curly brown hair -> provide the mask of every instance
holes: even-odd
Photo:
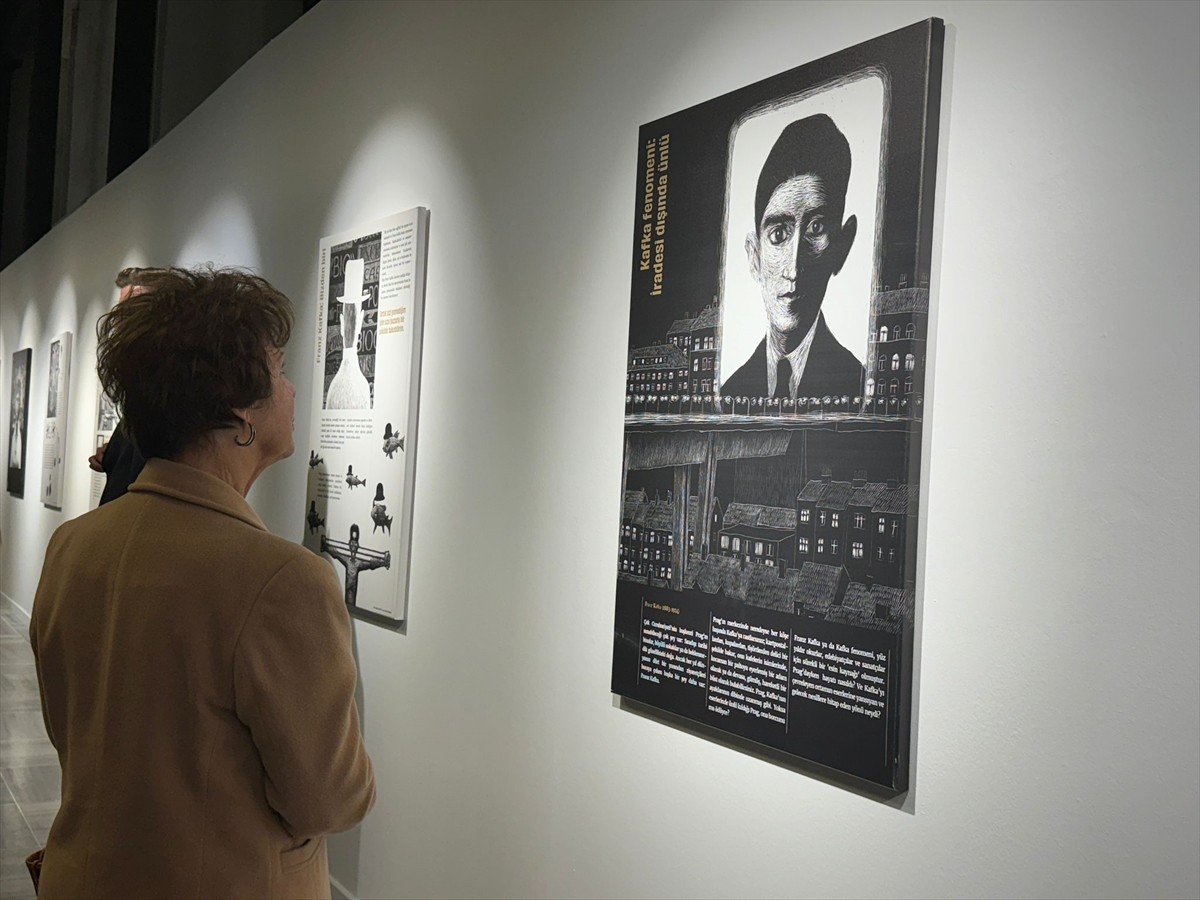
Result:
[[[234,410],[250,407],[268,398],[273,390],[269,351],[286,347],[294,323],[291,301],[264,279],[243,269],[203,267],[124,270],[117,277],[118,286],[135,285],[140,290],[122,301],[97,321],[98,374],[103,389],[122,411],[125,428],[144,457],[174,458],[212,430],[238,425]]]

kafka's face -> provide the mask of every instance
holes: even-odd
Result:
[[[769,198],[756,234],[747,235],[746,247],[752,275],[758,282],[770,326],[779,335],[805,335],[819,314],[830,277],[840,268],[847,248],[841,247],[842,229],[840,220],[844,198],[828,198],[823,180],[818,174],[802,174],[781,183]]]

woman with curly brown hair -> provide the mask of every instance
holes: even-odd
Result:
[[[102,386],[123,411],[125,427],[148,462],[126,495],[58,528],[49,545],[30,624],[47,731],[62,764],[62,802],[45,850],[40,897],[330,897],[324,834],[354,826],[374,802],[374,780],[353,697],[356,680],[350,621],[329,563],[298,545],[270,534],[244,497],[265,468],[293,453],[294,389],[283,372],[283,353],[293,322],[290,301],[265,280],[241,270],[159,270],[99,321],[98,367]]]

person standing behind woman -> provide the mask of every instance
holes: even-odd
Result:
[[[190,897],[329,898],[330,892],[325,835],[358,824],[374,803],[375,783],[355,704],[356,673],[348,614],[332,566],[305,548],[269,533],[244,496],[266,467],[293,454],[294,388],[283,373],[283,352],[293,323],[290,301],[263,279],[240,270],[160,270],[147,288],[113,307],[98,323],[98,368],[102,386],[123,411],[127,428],[148,462],[126,495],[61,526],[50,540],[29,626],[47,731],[62,765],[62,802],[45,848],[39,897]]]
[[[125,429],[124,422],[119,421],[108,442],[97,448],[94,454],[88,458],[89,467],[94,471],[105,474],[106,478],[99,505],[110,502],[125,493],[144,467],[145,461]],[[134,294],[146,290],[145,285],[152,282],[157,269],[137,268],[127,268],[120,271],[115,278],[115,284],[120,290],[117,303],[122,302]]]

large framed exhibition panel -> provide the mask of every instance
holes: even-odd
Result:
[[[907,789],[920,463],[943,24],[932,18],[646,125],[640,131],[612,688],[614,692],[895,791]]]
[[[303,544],[333,561],[343,583],[347,608],[357,617],[395,626],[406,619],[415,467],[428,210],[415,208],[320,240],[318,315],[313,358],[313,390]]]

